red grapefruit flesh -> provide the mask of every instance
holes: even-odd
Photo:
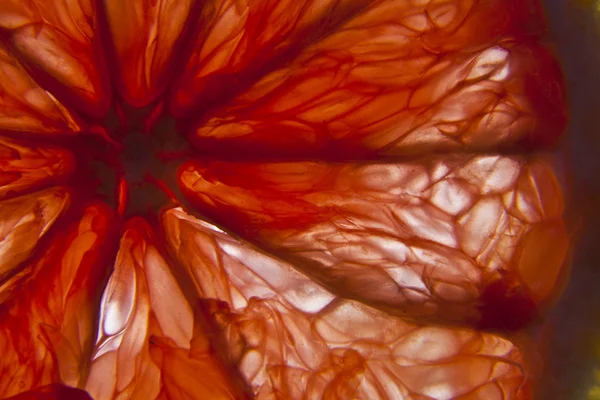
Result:
[[[88,377],[88,366],[93,347],[99,300],[107,274],[110,270],[110,261],[106,256],[106,242],[111,233],[111,213],[104,205],[91,204],[75,215],[73,224],[54,231],[44,251],[25,261],[21,268],[2,277],[2,303],[0,311],[0,346],[2,357],[0,368],[0,389],[3,397],[9,397],[25,391],[59,382],[72,387],[82,386]],[[37,233],[31,233],[18,241],[32,240]]]
[[[19,0],[6,0],[3,5],[0,27],[5,33],[7,43],[36,81],[40,82],[44,88],[51,91],[53,95],[80,112],[96,117],[104,115],[109,105],[111,94],[111,90],[104,62],[104,57],[97,29],[98,24],[96,8],[96,2],[90,0],[68,1],[55,1],[33,0],[23,2]]]
[[[564,204],[550,151],[558,144],[566,122],[561,72],[549,51],[540,44],[545,29],[539,5],[535,0],[181,1],[5,0],[0,9],[0,398],[12,398],[177,399],[312,398],[335,399],[529,399],[534,347],[520,330],[542,317],[561,287],[568,241],[563,219]]]

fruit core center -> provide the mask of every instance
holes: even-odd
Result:
[[[107,129],[108,135],[102,146],[91,140],[88,145],[88,151],[96,183],[95,192],[105,198],[122,215],[130,216],[154,213],[164,206],[172,202],[174,197],[178,192],[176,180],[177,169],[182,161],[182,154],[189,152],[189,144],[177,130],[173,118],[163,117],[158,119],[150,126],[131,121],[127,130]]]

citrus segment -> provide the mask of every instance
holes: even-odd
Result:
[[[119,85],[119,91],[122,97],[130,104],[137,107],[145,106],[158,97],[172,76],[170,68],[173,61],[173,54],[177,52],[178,39],[184,29],[189,12],[196,2],[192,0],[177,1],[177,2],[162,0],[150,2],[143,0],[128,1],[114,0],[104,0],[104,7],[107,23],[109,28],[116,57],[117,70],[115,76]]]
[[[513,304],[517,309],[530,307],[531,290],[540,301],[553,289],[554,279],[540,278],[547,274],[555,277],[564,260],[564,251],[550,265],[545,257],[535,258],[533,254],[547,252],[551,246],[566,246],[567,240],[565,233],[549,226],[561,226],[562,207],[543,207],[548,203],[560,202],[561,193],[557,184],[543,192],[536,190],[538,178],[544,182],[552,174],[550,165],[541,159],[521,157],[451,155],[453,156],[421,158],[399,164],[331,164],[311,162],[283,163],[251,163],[199,162],[186,164],[180,171],[181,190],[199,210],[227,228],[293,263],[303,271],[335,292],[410,318],[428,318],[475,323],[483,317],[481,298],[487,287],[499,279],[507,284],[505,295],[518,286],[526,292],[522,303]],[[523,174],[534,183],[527,189],[518,185]],[[496,321],[499,328],[515,328],[505,320]],[[546,237],[550,228],[557,243],[551,245]],[[528,265],[535,261],[536,267],[524,267],[519,257]],[[532,316],[528,315],[516,325],[526,323]]]
[[[525,396],[522,355],[514,344],[497,336],[459,328],[427,327],[411,324],[360,303],[337,297],[286,263],[276,260],[233,238],[214,226],[190,216],[179,208],[163,213],[162,221],[170,253],[183,266],[183,277],[189,279],[212,317],[218,335],[212,342],[227,344],[220,350],[234,362],[258,399],[282,398],[295,399],[317,398],[328,399],[420,398],[497,400]]]
[[[14,196],[25,191],[29,191],[63,181],[67,178],[72,169],[73,156],[66,150],[44,146],[28,144],[0,137],[0,199]]]
[[[0,396],[7,397],[42,386],[58,382],[73,387],[81,386],[85,381],[93,343],[94,331],[96,323],[95,314],[103,281],[107,271],[103,262],[105,249],[104,244],[110,231],[110,212],[102,205],[89,205],[83,212],[82,216],[65,230],[56,233],[47,249],[37,258],[27,263],[27,272],[11,290],[10,298],[0,306],[0,352],[2,359],[0,366]]]
[[[0,29],[6,31],[12,48],[37,81],[41,82],[44,89],[50,90],[58,98],[79,111],[94,116],[102,116],[108,109],[111,92],[97,31],[96,3],[91,0],[61,0],[57,1],[35,0],[4,0],[3,11],[0,20]]]
[[[425,2],[424,11],[406,1],[378,2],[331,34],[303,50],[295,60],[266,75],[254,85],[221,108],[207,114],[210,118],[200,120],[193,130],[191,139],[199,149],[223,155],[278,157],[289,155],[301,157],[314,156],[346,158],[377,154],[391,155],[421,153],[434,150],[478,150],[519,146],[539,147],[555,143],[566,125],[560,70],[547,51],[529,40],[518,40],[514,30],[506,30],[502,24],[512,24],[511,16],[505,15],[507,22],[496,15],[484,20],[492,33],[498,23],[498,36],[474,35],[480,31],[475,25],[482,7],[501,8],[498,1],[479,2],[470,9],[469,2]],[[432,14],[446,20],[444,27],[438,27]],[[465,42],[454,48],[456,36]],[[433,9],[443,9],[445,3],[445,12],[434,13]]]
[[[42,133],[60,133],[67,134],[79,130],[74,118],[51,94],[42,88],[32,79],[21,65],[2,43],[0,43],[0,89],[3,93],[0,97],[0,130]]]
[[[178,116],[193,114],[196,108],[211,108],[216,103],[222,103],[263,74],[265,70],[271,70],[290,59],[305,46],[329,32],[362,9],[373,0],[302,0],[298,1],[286,0],[276,2],[245,0],[218,0],[205,3],[198,19],[189,57],[186,61],[182,77],[176,80],[171,96],[171,111]]]
[[[216,398],[235,399],[235,393],[217,359],[207,345],[201,346],[203,331],[194,328],[194,318],[193,311],[171,273],[166,261],[154,245],[150,226],[139,217],[129,221],[122,237],[113,272],[103,295],[98,338],[92,360],[91,372],[85,387],[95,400],[126,398],[131,399],[179,398],[172,396],[178,393],[187,393],[188,399]],[[175,376],[174,371],[162,370],[174,366],[178,368],[179,377]],[[191,371],[202,372],[199,376],[191,377]]]
[[[69,194],[64,188],[54,188],[0,202],[0,303],[12,295],[12,285],[10,280],[6,281],[10,276],[17,272],[17,267],[31,256],[38,243],[69,204]]]

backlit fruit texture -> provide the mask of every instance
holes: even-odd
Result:
[[[557,63],[541,43],[545,28],[539,4],[532,0],[261,0],[165,1],[1,0],[0,13],[0,398],[67,398],[122,399],[530,399],[536,347],[519,330],[540,319],[563,285],[568,240],[563,220],[564,204],[550,151],[558,144],[566,122],[562,78]]]

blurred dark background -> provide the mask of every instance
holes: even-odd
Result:
[[[563,148],[568,173],[566,182],[568,217],[574,244],[572,259],[571,279],[556,307],[550,314],[547,326],[540,340],[549,353],[544,358],[544,369],[535,391],[537,400],[600,400],[600,0],[542,0],[546,9],[550,29],[549,44],[557,54],[565,72],[571,116],[568,136]]]

